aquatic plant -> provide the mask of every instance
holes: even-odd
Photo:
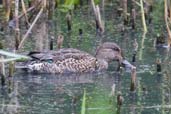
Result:
[[[82,114],[86,114],[86,89],[84,89],[83,97],[82,100],[81,113]]]
[[[3,55],[10,57],[11,57],[13,58],[8,58],[1,60],[0,61],[1,62],[8,62],[18,60],[24,60],[29,59],[29,57],[22,55],[16,54],[14,53],[1,50],[0,49],[0,54]]]

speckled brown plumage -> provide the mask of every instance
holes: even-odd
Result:
[[[57,51],[45,52],[40,52],[42,53],[36,52],[38,53],[32,53],[28,54],[33,58],[34,58],[34,61],[30,62],[28,66],[29,69],[41,72],[54,73],[74,72],[84,72],[95,71],[96,65],[96,58],[89,54],[88,53],[77,50],[75,49],[69,48],[67,49],[61,49]]]
[[[31,52],[28,54],[32,59],[33,60],[29,61],[26,63],[25,64],[30,70],[39,72],[48,73],[56,73],[75,72],[90,72],[103,70],[108,68],[108,62],[115,60],[117,60],[121,62],[123,59],[122,54],[121,56],[121,51],[120,47],[117,44],[113,43],[107,42],[105,43],[104,43],[97,48],[97,53],[96,51],[95,57],[87,53],[76,49],[70,48],[66,48],[60,49],[56,51],[40,52]]]

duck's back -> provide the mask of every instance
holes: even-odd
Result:
[[[51,73],[57,73],[74,72],[86,72],[95,71],[96,67],[96,58],[93,56],[87,53],[76,49],[68,48],[66,49],[61,49],[57,51],[39,52],[32,52],[28,54],[29,56],[33,58],[31,61],[27,62],[27,64],[28,68],[34,71],[40,72]]]

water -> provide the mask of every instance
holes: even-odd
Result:
[[[152,24],[148,25],[148,30],[143,43],[141,23],[141,19],[137,19],[136,29],[132,30],[130,26],[126,27],[124,32],[120,32],[120,23],[122,23],[122,17],[117,17],[116,10],[116,4],[107,6],[105,14],[102,14],[105,24],[105,34],[101,37],[96,35],[94,19],[91,9],[77,10],[73,13],[74,17],[72,21],[73,25],[71,34],[67,34],[67,29],[65,19],[64,20],[65,15],[60,13],[56,13],[57,18],[54,25],[56,25],[55,31],[62,31],[65,38],[64,47],[71,47],[80,49],[88,52],[94,54],[96,47],[100,41],[112,41],[118,43],[121,47],[127,60],[132,61],[133,39],[137,39],[139,46],[137,54],[136,63],[137,70],[136,89],[134,92],[130,92],[130,85],[131,81],[130,72],[122,71],[122,73],[115,72],[112,63],[109,70],[105,72],[97,73],[55,75],[49,74],[30,74],[19,71],[16,72],[13,78],[7,80],[6,86],[0,89],[0,114],[81,114],[81,107],[84,90],[86,90],[86,114],[158,114],[171,114],[171,72],[170,52],[165,49],[156,49],[153,45],[153,43],[157,33],[166,33],[163,18],[157,15],[160,9],[155,9],[153,15],[159,18],[154,18]],[[117,105],[116,96],[120,91],[124,99],[123,104],[118,112],[116,103]],[[162,62],[162,73],[156,73],[156,60],[158,57]],[[83,28],[83,37],[79,41],[78,29]],[[115,91],[112,91],[112,86],[115,85]],[[26,49],[30,49],[30,45],[26,45]]]
[[[66,114],[71,113],[75,114],[80,113],[83,93],[83,90],[86,89],[86,110],[87,114],[103,114],[116,113],[116,95],[120,91],[124,99],[124,101],[119,114],[130,114],[134,113],[149,114],[170,114],[170,92],[171,86],[170,79],[170,75],[158,74],[150,68],[154,66],[154,65],[145,64],[147,65],[139,65],[139,69],[137,72],[137,84],[136,91],[130,93],[130,73],[125,71],[121,74],[116,72],[110,71],[100,73],[88,74],[71,74],[61,75],[39,74],[28,74],[20,72],[15,74],[14,78],[8,81],[8,86],[0,90],[0,113],[5,114]],[[112,90],[112,84],[116,84],[115,89],[114,98],[111,94]]]
[[[66,75],[60,76],[62,75],[50,75],[40,74],[42,75],[36,74],[16,74],[17,76],[12,80],[11,81],[12,85],[11,92],[7,91],[7,89],[1,89],[1,106],[1,113],[8,113],[8,112],[12,113],[31,114],[35,114],[39,113],[44,114],[65,114],[73,112],[79,113],[81,109],[80,106],[84,88],[86,89],[88,96],[92,94],[99,94],[93,92],[97,89],[100,89],[97,91],[105,92],[109,93],[111,88],[110,87],[113,82],[114,84],[114,76],[108,75],[104,73],[100,73],[102,74],[85,74],[79,75],[81,74]],[[108,96],[107,94],[106,99],[107,101]],[[105,96],[101,96],[102,98]]]

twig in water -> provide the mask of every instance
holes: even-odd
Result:
[[[37,21],[41,15],[43,11],[43,7],[42,7],[39,12],[35,19],[31,25],[27,32],[24,36],[18,47],[19,50],[23,45],[24,42],[31,31]]]
[[[25,19],[28,25],[30,26],[30,24],[28,20],[27,12],[25,6],[25,4],[23,0],[21,0],[23,12],[25,17]]]

